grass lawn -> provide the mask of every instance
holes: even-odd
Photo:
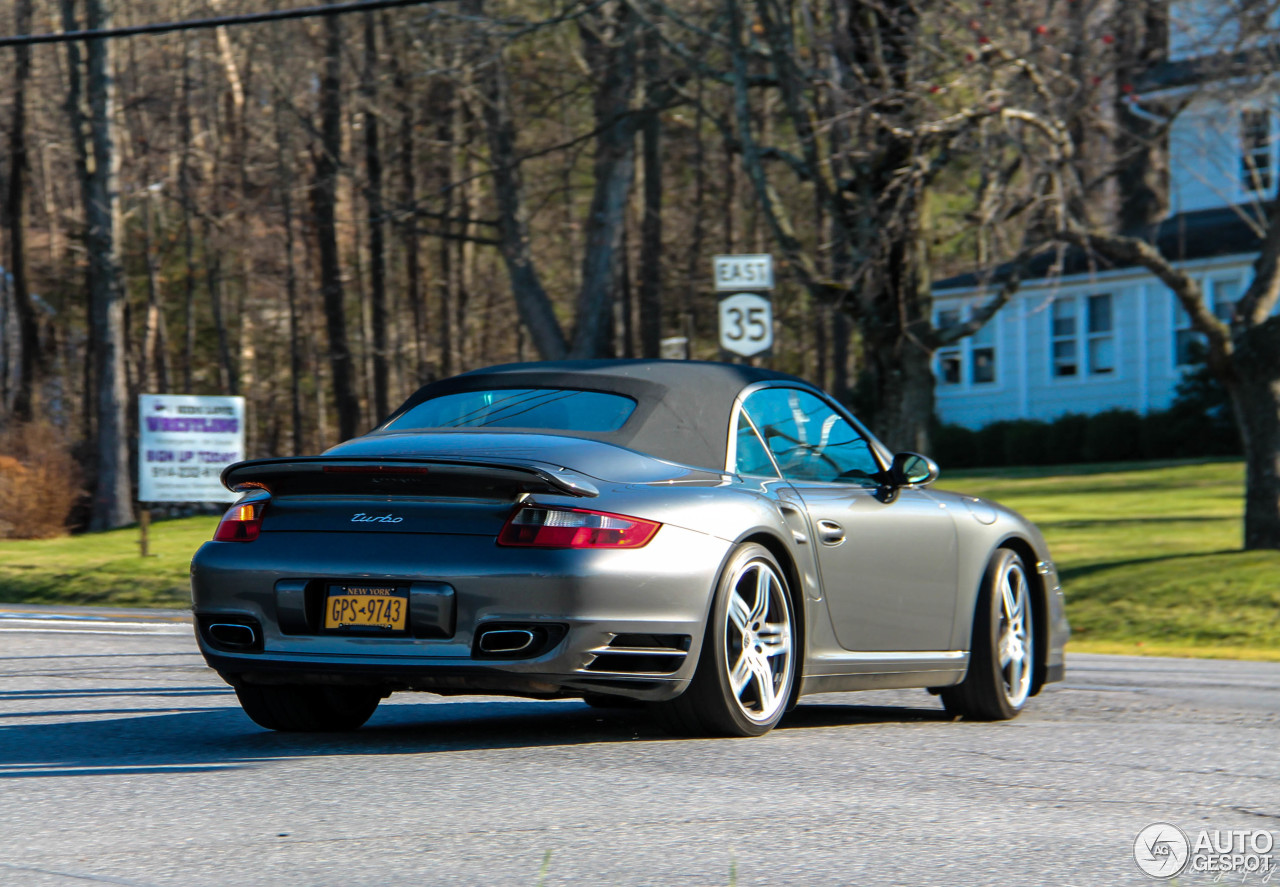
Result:
[[[196,549],[211,538],[219,518],[206,515],[152,523],[149,545],[151,556],[144,558],[140,555],[138,527],[45,540],[0,540],[0,602],[186,608],[190,607],[189,562]]]
[[[1194,463],[1153,463],[945,472],[940,487],[996,499],[1038,522],[1061,572],[1073,628],[1072,649],[1099,652],[1280,659],[1280,552],[1241,552],[1243,468],[1237,460]],[[212,535],[217,518],[206,516],[153,523],[150,558],[139,557],[137,528],[44,541],[0,541],[0,601],[178,607],[189,605],[187,570],[191,553]]]
[[[1280,551],[1242,552],[1243,465],[1237,460],[1194,463],[1140,463],[946,473],[939,487],[994,498],[1037,522],[1060,570],[1074,633],[1070,648],[1079,651],[1280,660]]]

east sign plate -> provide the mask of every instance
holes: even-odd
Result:
[[[756,293],[739,293],[720,300],[719,306],[720,346],[728,352],[746,357],[750,357],[769,350],[773,343],[773,325],[771,299]]]
[[[767,290],[773,288],[773,277],[772,256],[767,254],[714,255],[713,262],[715,287],[716,291]]]
[[[139,395],[139,502],[207,502],[230,501],[236,497],[219,482],[220,473],[227,465],[244,459],[244,398],[226,396],[160,395]]]

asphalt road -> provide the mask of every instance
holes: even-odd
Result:
[[[1201,829],[1280,829],[1280,664],[1071,655],[1068,681],[1045,691],[1018,720],[997,725],[948,722],[934,699],[921,691],[831,695],[806,702],[766,738],[741,740],[672,740],[632,712],[603,714],[575,701],[542,702],[400,694],[386,701],[364,729],[350,735],[300,736],[263,732],[240,713],[233,694],[198,658],[188,625],[154,613],[32,612],[0,607],[0,885],[24,885],[773,884],[1052,884],[1061,887],[1151,883],[1131,858],[1134,836],[1154,820]],[[1209,876],[1184,875],[1180,883],[1209,883]]]

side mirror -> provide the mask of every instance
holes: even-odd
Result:
[[[927,457],[912,452],[903,452],[895,454],[889,473],[891,483],[896,486],[923,486],[933,483],[939,476],[940,472],[936,463]]]

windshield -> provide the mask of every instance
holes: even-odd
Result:
[[[637,406],[630,397],[610,393],[556,388],[521,389],[499,389],[448,394],[422,402],[386,424],[382,429],[403,431],[448,428],[519,428],[590,432],[610,432],[620,429]]]

